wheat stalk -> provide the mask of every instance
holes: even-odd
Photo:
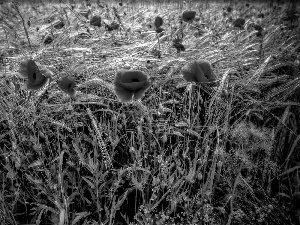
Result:
[[[90,118],[92,122],[92,125],[96,134],[97,139],[101,152],[102,156],[104,160],[104,163],[107,169],[112,168],[112,164],[110,156],[108,152],[107,153],[106,145],[103,140],[101,134],[100,130],[98,128],[97,123],[90,109],[88,107],[87,109],[87,113]]]

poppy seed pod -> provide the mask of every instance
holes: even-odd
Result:
[[[119,101],[124,102],[130,102],[132,99],[137,100],[143,97],[143,96],[146,91],[151,85],[150,81],[147,75],[142,72],[143,71],[133,70],[122,70],[118,72],[117,73],[114,82],[114,89]]]
[[[233,26],[239,28],[243,28],[243,27],[245,23],[245,19],[243,18],[238,18],[233,21]]]
[[[65,26],[65,22],[61,20],[59,20],[53,23],[53,27],[56,29],[60,29],[64,27]]]
[[[49,81],[50,81],[50,77],[52,76],[52,72],[43,66],[42,66],[31,59],[27,59],[23,61],[22,61],[19,68],[19,75],[24,78],[28,79],[24,85],[23,84],[22,89],[29,90],[37,90],[41,88]]]
[[[183,78],[188,82],[194,82],[198,83],[209,82],[215,82],[217,79],[216,75],[214,73],[211,68],[211,66],[209,62],[205,60],[195,60],[191,62],[182,67],[181,72],[183,74]]]
[[[94,15],[90,20],[90,25],[94,26],[101,27],[101,17],[97,15]]]
[[[182,14],[182,20],[185,22],[191,22],[195,19],[196,13],[196,11],[184,11]]]
[[[73,96],[75,93],[75,89],[74,91],[75,85],[75,79],[71,77],[66,77],[68,76],[64,77],[63,77],[58,80],[58,85],[61,90],[67,94],[70,94],[68,95]]]
[[[162,26],[163,22],[163,19],[159,16],[158,15],[155,19],[154,24],[156,29],[157,29]]]
[[[159,27],[156,29],[156,33],[160,33],[164,31],[165,30],[161,27]]]
[[[185,51],[185,49],[184,45],[178,42],[174,42],[173,44],[173,48],[174,46],[179,54],[180,51]]]
[[[154,27],[152,23],[148,23],[147,25],[146,23],[146,28],[149,30],[153,30]]]

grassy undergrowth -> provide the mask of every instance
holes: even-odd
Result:
[[[299,53],[300,49],[299,4],[290,4],[263,2],[247,3],[242,1],[214,2],[205,1],[193,2],[168,1],[164,3],[90,2],[62,1],[58,3],[30,3],[4,2],[0,11],[1,15],[0,43],[1,47],[0,94],[0,224],[10,225],[25,224],[47,224],[51,225],[76,224],[94,225],[99,224],[295,224],[300,223],[300,150]],[[120,69],[140,70],[149,75],[152,84],[142,99],[128,103],[119,102],[114,91],[113,80]],[[19,76],[20,62],[31,57],[52,72],[51,82],[36,91],[23,90],[24,79]],[[181,69],[186,63],[200,59],[208,60],[219,81],[217,87],[206,84],[188,83],[182,78]],[[56,81],[68,74],[76,79],[75,96],[70,96],[57,87]],[[181,22],[179,18],[184,10],[196,10],[196,19],[191,23]],[[150,26],[157,15],[163,18],[163,32],[157,33]],[[101,27],[90,25],[91,15],[101,15]],[[231,22],[239,17],[245,18],[245,25],[241,28],[234,27]],[[174,40],[179,40],[184,47],[184,52],[173,47]],[[109,24],[113,21],[120,25],[118,30],[109,30]],[[259,33],[252,25],[257,23],[264,29]]]

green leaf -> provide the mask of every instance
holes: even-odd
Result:
[[[79,213],[75,213],[77,214],[75,218],[72,222],[71,224],[73,225],[77,223],[77,221],[78,223],[80,219],[84,218],[89,215],[91,214],[88,212],[81,212]]]
[[[85,180],[93,190],[94,188],[95,190],[95,185],[90,181],[91,180],[85,177],[82,177],[84,181]]]

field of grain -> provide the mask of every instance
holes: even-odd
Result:
[[[300,44],[299,1],[182,1],[178,0],[160,1],[79,1],[75,0],[45,1],[1,1],[0,20],[0,225],[152,225],[177,224],[181,225],[300,224],[300,219]]]

